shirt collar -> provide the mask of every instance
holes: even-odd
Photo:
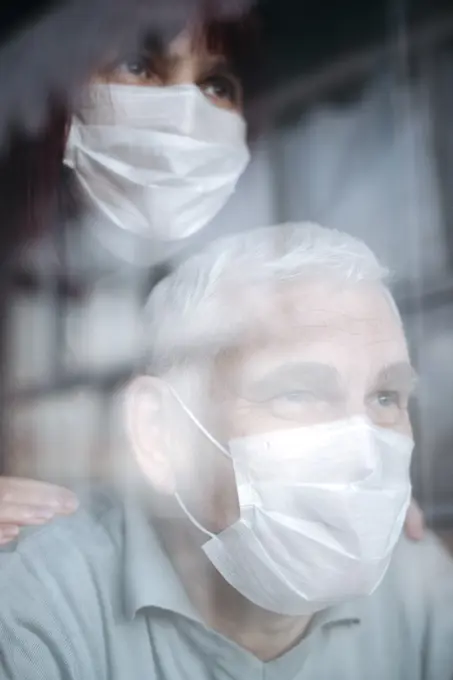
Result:
[[[141,609],[152,607],[176,613],[199,622],[200,620],[170,560],[161,543],[156,530],[145,510],[143,505],[129,497],[125,504],[124,587],[126,616],[132,620]],[[352,627],[360,624],[361,620],[362,598],[355,600],[320,611],[314,615],[309,627],[309,631],[320,628],[328,630],[338,627]]]
[[[350,628],[361,624],[362,616],[362,598],[360,598],[331,607],[316,613],[313,617],[309,627],[309,631],[320,628],[326,631],[338,628]]]
[[[138,503],[128,499],[125,505],[124,548],[123,576],[124,580],[124,600],[125,612],[128,619],[132,620],[140,610],[150,607],[170,611],[195,620],[199,619],[175,570],[159,539],[156,531],[145,510]]]

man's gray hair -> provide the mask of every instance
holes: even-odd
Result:
[[[188,259],[157,285],[151,294],[145,309],[146,357],[150,370],[156,374],[162,373],[178,364],[200,359],[209,359],[222,351],[238,344],[253,322],[256,306],[266,294],[265,286],[299,277],[330,276],[346,283],[373,282],[381,284],[386,291],[387,271],[363,242],[347,234],[306,222],[280,225],[236,234],[216,240]]]

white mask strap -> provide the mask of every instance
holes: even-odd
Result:
[[[166,383],[170,391],[183,410],[199,429],[215,447],[219,449],[221,453],[231,460],[231,453],[217,441],[200,422],[180,397],[174,388],[168,383]],[[176,490],[174,494],[178,504],[183,512],[192,524],[202,533],[212,539],[215,535],[202,526],[191,513],[183,501],[179,493]]]
[[[229,451],[213,437],[192,412],[189,408],[183,401],[173,387],[167,382],[167,385],[172,394],[181,407],[188,416],[194,423],[198,428],[215,447],[219,449],[221,453],[231,460],[232,457]]]
[[[174,495],[180,507],[183,512],[187,517],[192,524],[201,532],[206,535],[210,538],[214,538],[214,535],[201,525],[190,512],[177,491],[175,491]]]

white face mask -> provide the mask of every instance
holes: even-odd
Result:
[[[219,449],[230,458],[234,467],[241,519],[217,535],[211,534],[194,519],[178,496],[178,501],[191,521],[211,538],[202,546],[205,554],[227,582],[255,605],[283,615],[307,615],[354,598],[373,593],[384,576],[402,529],[411,494],[409,473],[413,442],[409,437],[376,427],[361,417],[233,440],[227,451],[208,433],[176,395],[180,404],[196,424]]]
[[[74,118],[67,145],[65,162],[75,170],[82,186],[92,203],[118,227],[141,236],[163,241],[180,240],[200,230],[218,213],[232,193],[249,160],[245,122],[239,114],[217,108],[193,84],[167,87],[144,87],[114,84],[98,84],[90,87],[79,118]]]

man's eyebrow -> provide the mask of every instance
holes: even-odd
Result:
[[[326,392],[330,395],[339,395],[341,391],[341,381],[340,376],[336,368],[328,364],[313,362],[289,362],[280,365],[263,376],[252,380],[246,391],[257,399],[274,395],[276,389],[288,389],[288,390],[301,388],[309,390]]]
[[[418,382],[418,374],[410,363],[403,361],[385,366],[380,370],[374,382],[379,386],[386,385],[399,387],[403,389],[412,390],[415,388]]]

